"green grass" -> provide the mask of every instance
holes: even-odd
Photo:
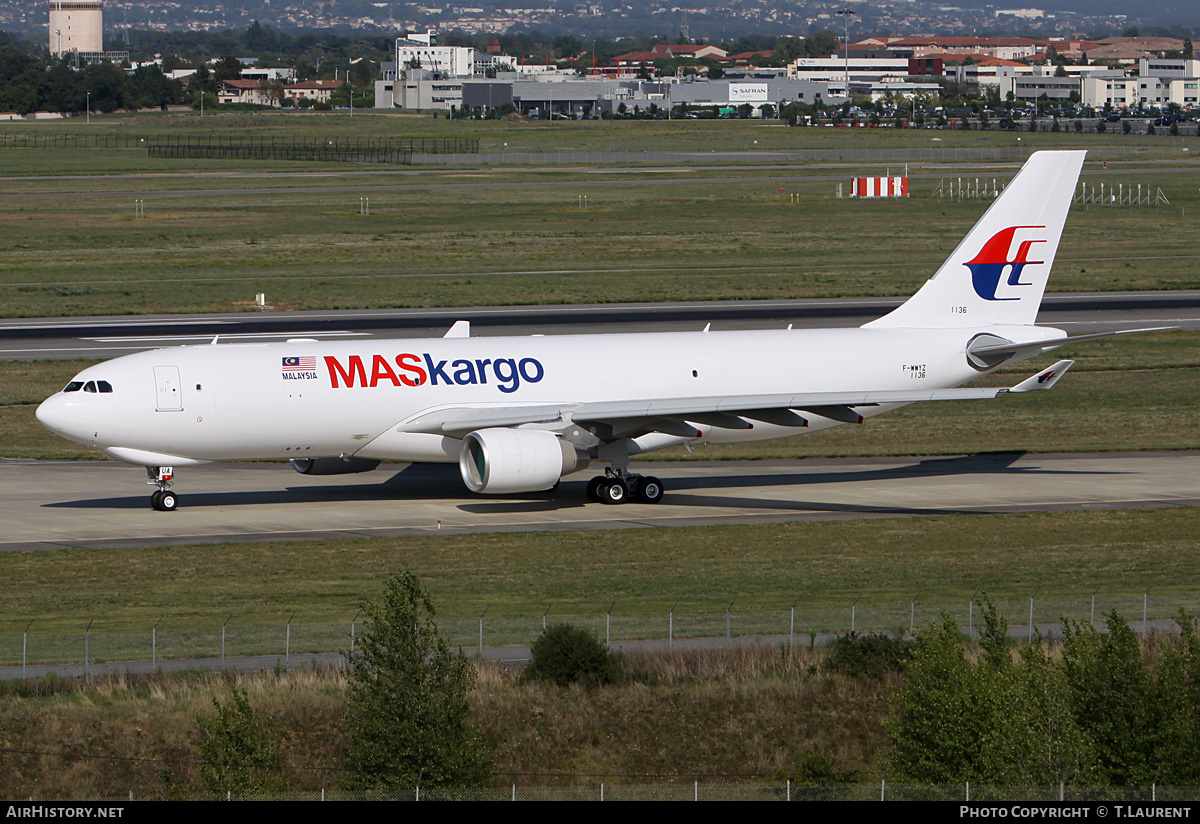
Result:
[[[831,181],[784,186],[805,196],[797,207],[776,191],[777,180],[759,183],[724,183],[719,180],[666,187],[644,187],[613,182],[587,188],[589,209],[580,212],[576,188],[370,192],[372,215],[359,215],[359,194],[165,196],[146,200],[146,219],[134,219],[133,199],[58,198],[45,201],[0,201],[6,233],[0,240],[0,315],[31,316],[249,310],[256,291],[282,309],[319,309],[891,295],[910,294],[928,277],[982,212],[982,203],[916,199],[905,203],[835,199]],[[1077,209],[1068,224],[1050,288],[1061,291],[1200,288],[1193,243],[1200,207],[1185,214],[1173,210]],[[1195,190],[1186,178],[1152,176],[1181,203]],[[1153,245],[1130,248],[1130,237],[1154,237]]]
[[[644,121],[465,121],[412,114],[356,112],[352,120],[348,112],[322,113],[208,113],[202,119],[198,113],[148,113],[93,116],[91,124],[73,121],[16,122],[0,124],[0,139],[5,134],[78,134],[86,130],[96,134],[210,137],[214,135],[257,137],[466,137],[479,139],[481,152],[625,151],[774,151],[807,148],[936,148],[940,149],[1009,147],[1038,148],[1081,148],[1150,154],[1179,153],[1183,146],[1196,146],[1195,139],[1120,134],[1028,133],[829,128],[789,128],[776,121],[704,120]]]
[[[402,567],[416,572],[428,588],[456,643],[475,645],[477,616],[488,610],[488,643],[502,642],[506,631],[532,638],[548,605],[553,619],[578,621],[603,633],[604,615],[612,602],[615,638],[665,637],[667,613],[675,603],[679,635],[724,634],[724,610],[734,601],[738,633],[770,614],[775,633],[787,634],[788,608],[799,597],[797,631],[848,629],[850,605],[858,595],[857,628],[908,626],[909,601],[921,590],[918,622],[932,619],[941,607],[966,624],[967,600],[982,587],[1019,624],[1027,613],[1029,596],[1039,587],[1038,620],[1055,622],[1062,614],[1086,619],[1091,590],[1103,583],[1100,609],[1118,605],[1127,616],[1140,615],[1141,595],[1153,583],[1152,617],[1200,606],[1200,509],[1178,509],[942,517],[652,529],[335,540],[206,546],[6,553],[0,559],[0,576],[13,583],[0,594],[0,633],[6,662],[19,661],[21,630],[32,619],[34,636],[70,636],[76,646],[89,619],[95,636],[132,633],[120,642],[146,646],[150,627],[162,616],[160,640],[192,629],[214,655],[222,622],[232,612],[231,633],[259,627],[275,653],[282,653],[283,625],[295,610],[294,625],[309,633],[333,625],[342,644],[361,599],[378,593],[386,576]],[[300,629],[294,629],[293,651],[306,647]]]
[[[28,316],[249,310],[256,291],[283,310],[909,294],[932,272],[986,205],[930,198],[943,175],[1007,179],[1017,161],[968,165],[912,164],[913,190],[917,197],[902,203],[834,198],[834,184],[857,172],[881,172],[888,163],[792,164],[773,169],[745,166],[660,172],[611,167],[540,170],[403,170],[402,174],[356,164],[156,160],[132,150],[0,150],[0,316]],[[795,128],[751,122],[480,124],[388,116],[343,119],[336,116],[234,115],[215,117],[141,115],[100,120],[91,128],[109,133],[258,135],[469,136],[510,151],[720,149],[826,148],[995,147],[1014,141],[1011,135]],[[1172,202],[1168,209],[1074,209],[1050,287],[1061,291],[1200,288],[1193,247],[1200,202],[1195,170],[1173,141],[1151,142],[1165,157],[1140,160],[1135,171],[1102,180],[1161,187]],[[1036,144],[1109,146],[1098,159],[1135,144],[1112,136],[1027,135]],[[78,123],[0,125],[0,133],[78,133]],[[254,172],[253,177],[186,177],[193,173]],[[145,218],[134,218],[134,199],[145,201]],[[359,215],[362,196],[371,200],[371,216]],[[320,177],[279,176],[284,172],[320,172]],[[285,187],[282,193],[254,192],[265,187]],[[658,186],[663,178],[692,182]],[[64,179],[83,172],[94,179]],[[354,191],[330,191],[350,183]]]

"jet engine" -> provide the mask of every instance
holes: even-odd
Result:
[[[548,431],[494,428],[474,431],[465,437],[459,455],[459,466],[464,483],[473,492],[502,494],[545,490],[555,485],[562,476],[584,468],[588,465],[588,456],[579,454],[573,444]]]
[[[290,463],[293,469],[299,473],[307,475],[334,475],[359,473],[374,470],[381,461],[361,458],[336,458],[318,458],[292,459]]]

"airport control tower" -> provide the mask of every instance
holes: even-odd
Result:
[[[75,52],[82,54],[95,54],[103,52],[103,0],[49,0],[49,45],[51,53],[56,57]]]

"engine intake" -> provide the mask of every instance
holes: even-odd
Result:
[[[290,463],[293,469],[299,473],[307,475],[332,475],[360,473],[373,470],[379,465],[380,461],[353,457],[347,458],[318,458],[292,459]]]
[[[464,483],[473,492],[500,494],[545,490],[555,485],[562,476],[587,467],[588,457],[579,454],[573,444],[547,431],[494,428],[474,431],[465,437],[459,455],[459,466]]]

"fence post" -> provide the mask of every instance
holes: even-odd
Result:
[[[673,647],[673,614],[678,604],[677,600],[669,612],[669,649]]]
[[[351,638],[350,653],[352,656],[355,650],[356,632],[356,621],[362,610],[360,608],[352,619],[351,624],[351,630],[350,636]]]
[[[737,599],[731,602],[726,611],[726,640],[731,640],[731,609]]]
[[[221,660],[224,661],[226,650],[226,627],[229,621],[232,617],[232,613],[229,613],[221,629]]]
[[[795,608],[796,604],[801,596],[797,596],[790,608],[790,621],[789,642],[789,646],[794,646],[794,640]]]
[[[1102,584],[1096,587],[1093,592],[1091,598],[1091,609],[1090,624],[1094,625],[1094,621],[1095,603],[1096,595],[1102,586]]]
[[[978,588],[973,594],[969,602],[969,638],[974,639],[973,626],[973,606],[975,598],[977,597],[980,591]]]
[[[479,630],[478,653],[481,658],[482,656],[483,640],[483,621],[486,614],[490,608],[490,604],[484,607],[486,608],[479,618]]]
[[[26,679],[27,644],[28,629],[32,624],[34,620],[30,620],[27,625],[23,633],[22,671],[22,678]]]
[[[909,633],[911,639],[914,633],[915,615],[915,605],[917,602],[922,591],[919,591],[914,597],[910,605],[910,629]]]
[[[155,623],[152,628],[152,671],[156,669],[156,633],[158,624],[159,624],[164,616],[160,615],[160,618]]]
[[[290,666],[290,626],[295,614],[294,610],[287,622],[286,629],[285,658],[285,666]]]
[[[544,612],[542,621],[543,633],[545,633],[547,629],[547,618],[548,614],[552,607],[552,603],[548,605],[546,611]]]
[[[611,640],[611,612],[615,605],[615,600],[614,600],[606,613],[606,647],[610,646]]]
[[[1144,594],[1143,609],[1143,622],[1142,633],[1144,639],[1147,633],[1147,619],[1148,597],[1148,593],[1154,586],[1152,583],[1146,590]]]
[[[89,620],[89,622],[85,630],[85,641],[84,670],[84,677],[87,678],[89,673],[88,667],[90,655],[89,654],[89,640],[90,628],[95,618]]]
[[[1031,597],[1030,600],[1029,627],[1029,642],[1032,643],[1033,637],[1033,621],[1034,601],[1037,595],[1040,591],[1041,586],[1039,586]]]
[[[856,606],[862,596],[862,593],[860,593],[853,603],[852,606],[852,611],[851,634],[855,633],[856,619]]]

